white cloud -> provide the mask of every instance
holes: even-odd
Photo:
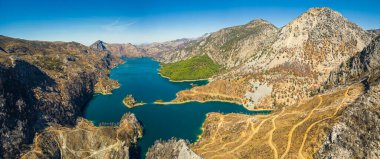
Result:
[[[111,23],[108,24],[103,26],[103,29],[107,31],[111,32],[126,31],[129,26],[130,28],[130,26],[135,24],[138,22],[135,20],[131,20],[124,22],[120,21],[120,18],[116,20]]]

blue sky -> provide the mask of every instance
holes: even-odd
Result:
[[[244,24],[256,18],[261,18],[269,21],[278,27],[282,27],[312,7],[326,6],[338,11],[350,20],[367,29],[380,28],[380,0],[263,0],[259,1],[249,0],[163,0],[138,0],[134,1],[128,0],[0,0],[0,34],[13,37],[34,40],[61,41],[76,41],[88,45],[99,39],[111,43],[132,43],[136,44],[152,42],[159,42],[186,37],[198,37],[205,33],[212,32],[225,27]]]

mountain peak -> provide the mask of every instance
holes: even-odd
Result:
[[[90,44],[90,48],[96,49],[102,51],[108,50],[107,49],[107,43],[104,42],[100,40],[97,40],[96,42],[91,45]]]
[[[333,15],[341,17],[344,17],[341,14],[334,10],[330,8],[326,7],[313,7],[315,8],[311,8],[302,15],[306,15],[320,16],[324,15],[326,16],[330,15]]]
[[[272,25],[271,23],[263,19],[255,19],[246,24],[246,26],[250,26],[265,25],[269,25],[267,24]]]

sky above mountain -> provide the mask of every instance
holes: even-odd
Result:
[[[341,13],[351,21],[356,23],[365,29],[371,29],[380,28],[380,17],[379,0],[273,0],[258,1],[250,0],[168,0],[106,0],[0,0],[0,34],[8,36],[33,40],[62,41],[76,41],[88,45],[99,39],[111,43],[132,43],[137,44],[142,43],[167,41],[187,37],[198,37],[205,33],[212,32],[225,27],[244,24],[254,19],[261,18],[267,20],[280,28],[312,7],[329,7]]]

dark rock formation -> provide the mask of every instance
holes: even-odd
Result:
[[[118,158],[126,159],[131,158],[130,155],[135,151],[137,139],[142,137],[142,127],[138,122],[134,114],[127,113],[122,118],[118,127],[106,126],[95,127],[92,123],[83,118],[79,118],[75,127],[74,128],[70,128],[59,126],[52,126],[46,129],[35,137],[32,150],[25,153],[22,158],[84,158],[88,157],[91,158]]]
[[[107,51],[107,46],[105,45],[108,45],[104,42],[100,40],[97,41],[90,46],[90,48],[91,48],[102,51]]]
[[[156,141],[154,145],[150,148],[149,149],[146,155],[146,159],[202,159],[198,155],[193,152],[189,147],[189,145],[186,141],[182,139],[178,140],[174,139],[171,139],[165,142],[163,141]]]

